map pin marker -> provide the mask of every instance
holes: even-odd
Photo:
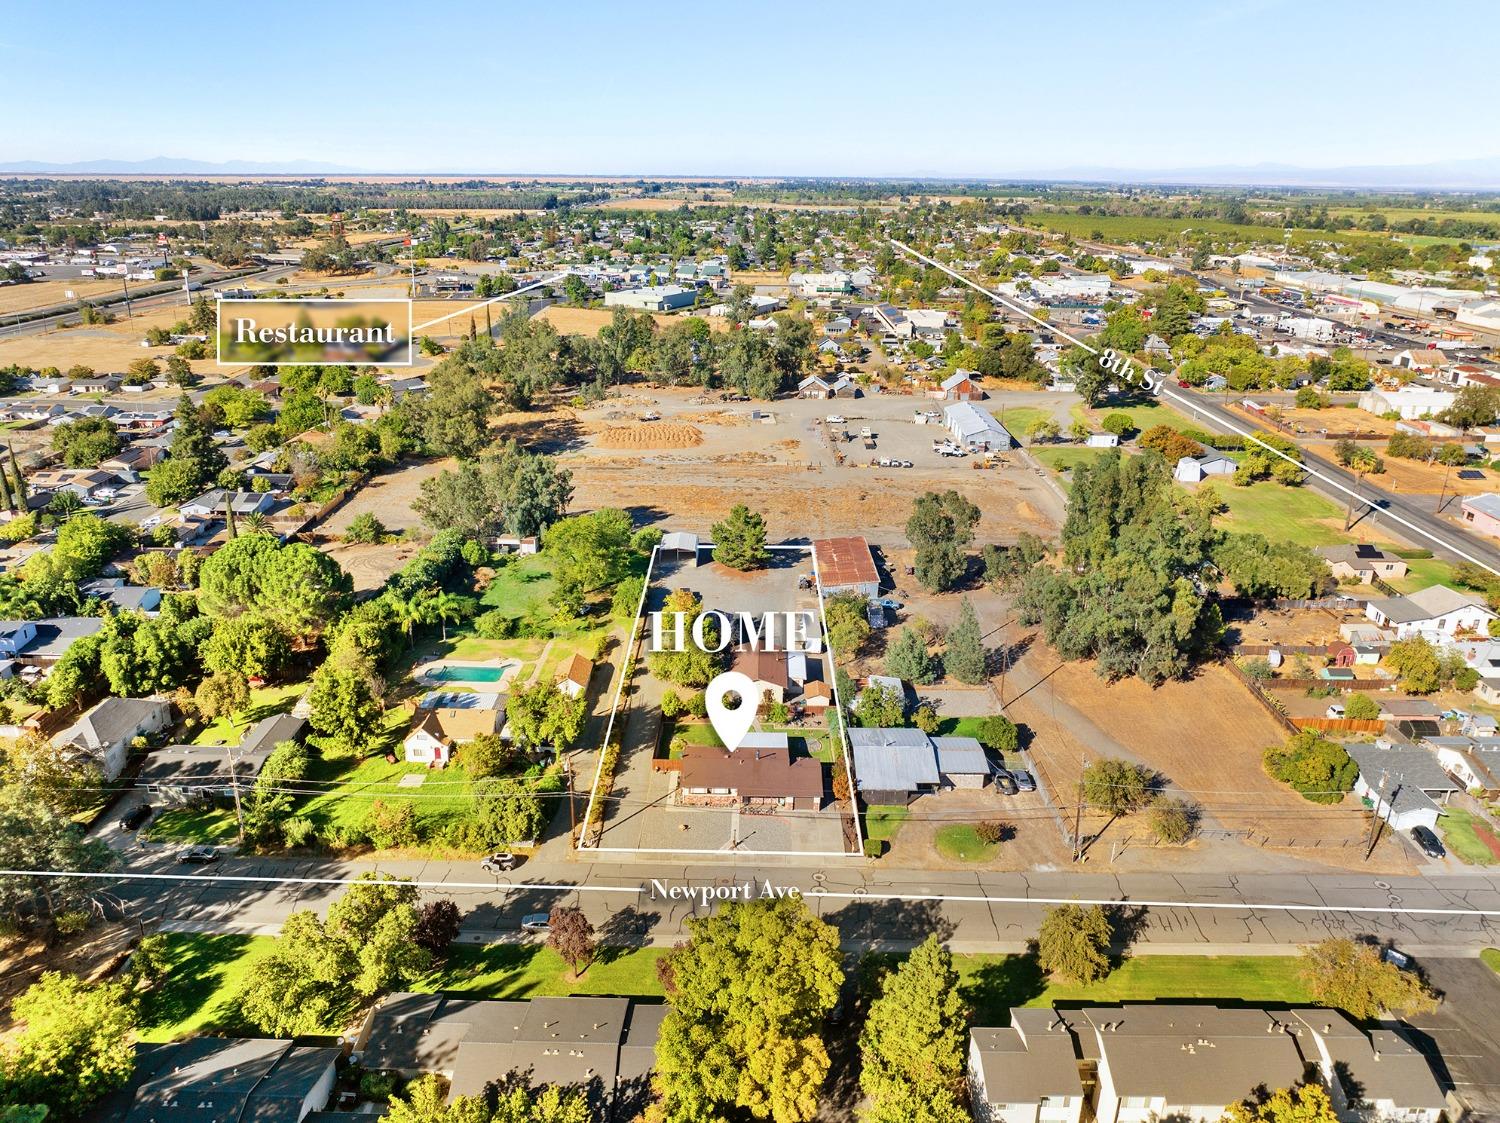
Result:
[[[757,708],[755,700],[755,684],[746,674],[730,671],[719,675],[709,683],[705,690],[706,710],[715,731],[729,751],[737,749],[755,721]],[[736,709],[727,709],[724,700],[728,693],[737,694],[741,702]]]

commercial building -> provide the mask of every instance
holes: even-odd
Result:
[[[944,423],[956,442],[972,450],[1008,450],[1015,445],[1011,435],[994,415],[967,401],[960,401],[944,407]]]
[[[664,312],[690,306],[697,301],[697,289],[673,284],[648,286],[607,292],[604,296],[605,307],[627,307],[659,312]]]
[[[825,595],[833,595],[843,592],[857,592],[870,599],[878,596],[881,582],[879,572],[867,541],[862,537],[843,537],[812,541],[815,571],[822,591]]]

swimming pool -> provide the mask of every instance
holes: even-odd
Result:
[[[447,682],[497,682],[503,679],[514,664],[507,663],[500,666],[462,666],[446,665],[427,670],[424,675],[428,680]]]

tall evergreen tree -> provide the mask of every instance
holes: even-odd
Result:
[[[945,672],[962,682],[977,686],[986,679],[986,654],[978,621],[971,603],[966,597],[962,603],[959,620],[949,632],[943,658]]]
[[[935,681],[938,676],[935,661],[928,652],[926,642],[914,629],[908,626],[903,628],[886,652],[886,670],[890,674],[918,685],[926,685]]]
[[[884,980],[881,994],[872,1005],[861,1036],[861,1086],[869,1101],[861,1116],[865,1123],[964,1123],[971,1118],[960,1097],[965,1069],[966,1009],[958,990],[958,979],[949,951],[931,934],[900,967]]]

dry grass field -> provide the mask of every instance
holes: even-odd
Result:
[[[1297,426],[1309,433],[1322,436],[1326,429],[1327,440],[1336,440],[1340,435],[1356,432],[1373,432],[1389,435],[1395,431],[1395,422],[1369,413],[1363,410],[1338,408],[1312,409],[1284,408],[1280,414],[1286,423]]]
[[[784,286],[788,284],[788,274],[777,271],[765,270],[736,270],[731,272],[730,280],[733,285],[744,284],[754,286]]]
[[[610,323],[613,315],[613,309],[596,309],[567,307],[554,305],[543,309],[533,317],[548,322],[561,334],[572,334],[591,337],[597,336],[600,329]],[[653,314],[653,318],[660,327],[672,323],[672,317],[662,314]]]
[[[1437,495],[1443,490],[1446,476],[1446,495],[1475,495],[1495,491],[1500,485],[1500,474],[1482,468],[1483,479],[1465,480],[1459,478],[1459,469],[1455,468],[1450,472],[1445,466],[1385,455],[1383,445],[1376,443],[1373,448],[1383,461],[1385,470],[1382,474],[1368,478],[1373,485],[1400,494],[1405,493]],[[1330,458],[1333,454],[1331,445],[1309,444],[1310,450]],[[1457,514],[1456,505],[1449,509],[1449,513]]]
[[[151,309],[126,319],[122,308],[117,314],[122,318],[112,324],[88,327],[76,326],[0,340],[0,366],[18,363],[38,368],[55,366],[64,371],[76,364],[86,365],[102,373],[123,373],[131,362],[145,356],[164,361],[173,352],[171,347],[148,348],[141,345],[146,329],[153,326],[169,327],[183,318],[185,311],[181,304],[170,307]],[[242,368],[218,367],[211,358],[192,362],[193,369],[202,375],[231,374]]]
[[[79,278],[74,279],[37,281],[24,284],[0,286],[0,316],[69,303],[70,299],[66,294],[71,291],[78,300],[103,295],[117,295],[123,290],[120,279],[101,279]]]

